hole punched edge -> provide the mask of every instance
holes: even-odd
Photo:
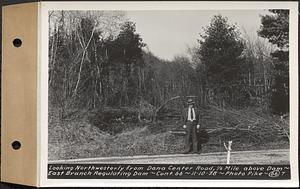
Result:
[[[21,147],[21,143],[18,141],[13,141],[12,144],[12,148],[15,150],[19,150]]]
[[[22,40],[18,38],[15,38],[13,41],[13,43],[14,47],[18,48],[22,46]]]

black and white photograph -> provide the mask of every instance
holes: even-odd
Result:
[[[290,160],[290,104],[289,17],[290,9],[176,10],[100,10],[48,10],[48,147],[49,177],[55,164],[133,164],[150,165],[154,164],[189,165],[258,165],[271,172],[270,178],[275,178],[283,174],[282,167],[275,167],[283,165],[289,170]],[[156,171],[157,167],[148,166],[148,170]],[[251,167],[255,172],[259,167]]]

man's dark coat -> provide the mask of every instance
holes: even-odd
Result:
[[[186,125],[186,129],[185,148],[185,152],[199,152],[201,149],[201,144],[206,143],[208,140],[208,136],[207,132],[203,129],[201,127],[201,119],[199,110],[198,110],[195,108],[194,108],[196,120],[195,120],[192,122],[187,120],[188,118],[188,108],[184,108],[182,112],[182,114],[183,124]],[[200,129],[197,129],[197,125],[200,125]]]

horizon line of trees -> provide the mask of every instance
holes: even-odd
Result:
[[[49,104],[59,109],[63,118],[71,111],[81,109],[100,109],[104,107],[141,107],[145,105],[153,107],[158,107],[173,96],[186,96],[193,95],[198,96],[201,104],[213,104],[224,107],[228,106],[238,108],[253,107],[260,107],[261,111],[283,114],[288,112],[289,98],[288,91],[288,11],[282,10],[270,10],[271,14],[261,17],[262,24],[258,33],[259,37],[253,40],[249,35],[243,38],[237,27],[228,23],[228,19],[220,15],[213,16],[209,26],[205,27],[198,40],[199,46],[189,49],[191,58],[184,56],[177,56],[172,60],[163,60],[155,56],[149,51],[144,50],[145,44],[140,36],[136,31],[135,23],[128,20],[123,12],[117,11],[54,11],[49,13]],[[266,42],[263,38],[268,39],[275,47]]]

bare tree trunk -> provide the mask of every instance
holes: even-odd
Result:
[[[141,113],[142,109],[141,111],[142,105],[142,91],[141,93],[142,89],[142,76],[141,69],[142,68],[138,67],[138,74],[139,82],[138,80],[139,85],[138,89],[139,103],[138,119],[140,123],[142,121],[141,118]]]
[[[54,50],[55,40],[55,36],[54,34],[52,41],[51,47],[51,51],[48,53],[50,53],[49,68],[49,86],[51,86],[52,76],[52,71],[54,68],[53,64]]]
[[[79,70],[76,84],[73,94],[72,98],[73,96],[74,98],[77,94],[77,92],[79,84],[81,77],[82,66],[84,61],[87,49],[91,41],[95,31],[95,26],[92,31],[92,33],[87,44],[83,49],[83,53],[81,61]],[[77,32],[79,40],[80,42],[80,38],[78,33]]]

